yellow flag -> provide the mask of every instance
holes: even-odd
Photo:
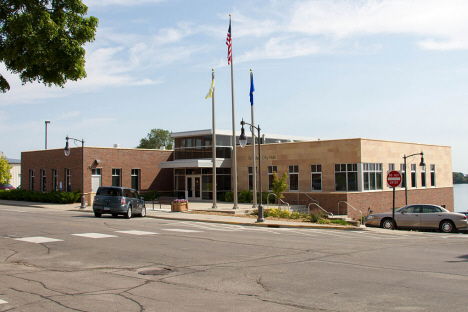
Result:
[[[211,96],[212,98],[212,93],[214,89],[215,84],[215,80],[213,78],[211,86],[208,93],[207,94],[205,98],[206,99],[210,98]]]

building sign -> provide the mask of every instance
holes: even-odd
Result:
[[[277,155],[262,155],[262,160],[277,160]],[[252,160],[252,156],[248,156],[248,160],[250,161]],[[260,159],[259,158],[256,154],[256,160]]]

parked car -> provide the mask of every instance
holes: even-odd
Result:
[[[0,190],[8,190],[15,189],[11,184],[0,184]]]
[[[146,210],[144,198],[139,196],[138,192],[134,189],[121,187],[105,187],[101,186],[98,189],[94,198],[93,205],[93,209],[95,217],[101,217],[102,214],[110,214],[115,217],[119,215],[123,215],[127,218],[130,218],[134,215],[139,215],[142,217],[146,217]]]
[[[392,212],[372,214],[366,217],[365,225],[369,227],[381,227],[385,229],[401,228],[418,229],[439,229],[441,232],[448,233],[454,232],[458,229],[468,227],[468,223],[467,216],[460,213],[450,212],[446,209],[440,206],[423,204],[416,204],[403,207],[395,211],[395,222],[393,222]]]

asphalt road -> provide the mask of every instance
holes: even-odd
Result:
[[[348,231],[313,229],[270,228],[144,218],[95,218],[89,213],[51,210],[37,208],[0,206],[0,311],[444,311],[466,311],[468,306],[468,235],[375,230],[369,231]]]

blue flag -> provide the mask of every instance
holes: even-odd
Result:
[[[253,97],[253,93],[255,90],[254,86],[253,73],[251,76],[250,96],[250,102],[252,107],[254,103]]]

